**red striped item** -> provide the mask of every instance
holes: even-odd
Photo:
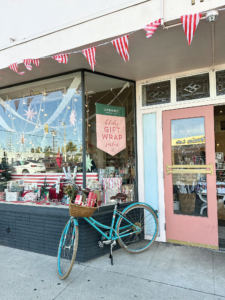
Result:
[[[196,29],[202,16],[202,14],[200,13],[195,14],[185,15],[181,16],[181,23],[182,21],[184,31],[186,36],[187,36],[188,44],[190,45],[191,43]]]
[[[14,64],[9,65],[9,68],[15,72],[20,75],[24,75],[26,73],[24,72],[18,72],[18,64],[16,63],[12,63]]]
[[[82,50],[82,52],[88,61],[93,71],[94,71],[94,65],[97,65],[95,58],[96,51],[96,47],[91,47],[93,48],[87,48],[89,49]]]
[[[68,54],[60,54],[62,55],[57,55],[53,56],[53,59],[57,60],[60,64],[61,63],[67,64],[68,60]]]
[[[114,40],[113,39],[112,43],[117,51],[124,60],[126,63],[129,59],[129,55],[128,40],[128,35],[126,35],[122,37]]]
[[[146,31],[146,38],[151,38],[154,33],[157,29],[158,27],[161,23],[161,19],[160,19],[158,20],[157,20],[145,26],[145,27],[142,29]]]
[[[32,70],[32,68],[31,63],[38,67],[39,67],[40,59],[24,59],[23,62],[26,68],[30,71]]]

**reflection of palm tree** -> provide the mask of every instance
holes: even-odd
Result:
[[[78,150],[77,147],[78,146],[71,141],[69,141],[66,146],[66,152],[70,152],[68,151],[73,152],[73,151],[76,152]]]

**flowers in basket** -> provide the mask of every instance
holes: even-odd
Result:
[[[74,203],[74,201],[78,193],[78,188],[77,190],[76,186],[68,184],[68,185],[65,189],[65,194],[67,194],[69,198],[70,198],[72,203]]]

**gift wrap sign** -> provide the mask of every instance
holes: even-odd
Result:
[[[119,107],[96,103],[96,121],[97,143],[97,148],[101,149],[112,156],[116,155],[119,152],[126,148],[126,141],[125,108],[123,107]]]

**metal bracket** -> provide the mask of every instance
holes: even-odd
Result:
[[[208,174],[213,175],[213,163],[208,164],[210,165],[172,165],[166,164],[166,173],[167,175],[172,174],[182,174],[193,173],[198,174],[196,173]]]

